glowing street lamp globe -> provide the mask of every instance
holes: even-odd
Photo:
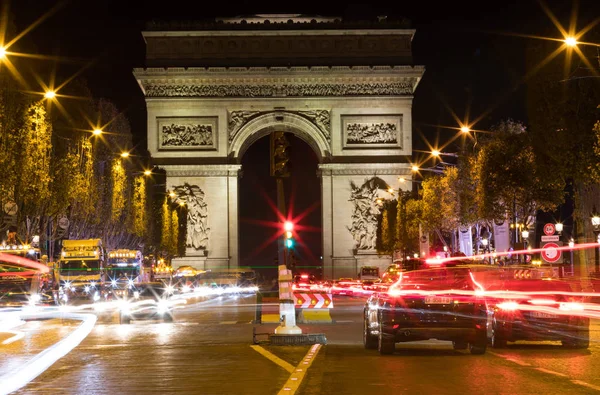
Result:
[[[577,45],[578,43],[575,37],[570,36],[570,37],[565,38],[565,40],[564,41],[567,46],[573,47]]]
[[[413,169],[411,170],[415,172],[419,171],[419,167],[417,165],[413,165],[411,169]]]
[[[0,59],[5,58],[6,56],[6,49],[4,47],[0,47]]]
[[[462,126],[460,129],[460,131],[464,133],[468,133],[470,132],[470,128],[466,126]]]
[[[47,99],[54,99],[56,97],[56,93],[54,91],[50,90],[44,94],[44,97]]]
[[[440,151],[438,150],[434,150],[436,149],[432,150],[431,154],[433,155],[431,156],[438,157],[440,156]]]
[[[93,132],[93,134],[97,136],[102,134],[103,132],[102,130],[97,128],[98,129],[94,129]]]

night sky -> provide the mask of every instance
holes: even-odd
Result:
[[[60,4],[50,16],[21,40],[22,50],[59,57],[60,61],[34,60],[47,63],[56,70],[57,81],[65,80],[85,67],[82,73],[95,97],[105,97],[114,102],[130,121],[137,151],[145,152],[146,114],[143,96],[132,74],[133,67],[145,67],[145,47],[141,32],[148,20],[198,20],[220,16],[232,16],[268,13],[293,13],[328,16],[339,16],[352,19],[386,15],[390,18],[406,17],[417,31],[413,41],[414,64],[425,65],[426,72],[416,92],[413,106],[414,150],[426,150],[428,144],[442,143],[454,135],[454,131],[432,125],[457,126],[449,108],[462,120],[468,112],[472,120],[485,113],[476,129],[486,130],[501,119],[510,118],[527,122],[523,84],[518,84],[525,73],[524,48],[534,40],[520,35],[550,36],[560,38],[560,33],[540,6],[545,3],[564,26],[568,26],[572,5],[571,1],[461,1],[455,2],[425,1],[386,1],[351,3],[305,1],[291,2],[232,1],[222,2],[188,1],[87,1],[14,0],[8,2],[17,31],[23,31],[33,22]],[[241,253],[249,258],[241,264],[271,264],[276,253],[272,246],[257,254],[255,250],[274,230],[256,225],[257,220],[276,220],[275,215],[266,202],[263,192],[275,200],[275,183],[268,175],[268,139],[261,139],[252,146],[243,159],[244,175],[240,181]],[[292,194],[294,184],[302,193],[296,193],[295,214],[314,207],[303,223],[307,226],[320,227],[319,181],[315,174],[318,160],[307,145],[294,138],[292,143],[293,161],[301,160],[288,184],[288,193]],[[304,236],[309,248],[299,252],[303,261],[317,263],[321,248],[320,233],[306,231]],[[578,28],[600,16],[600,0],[579,1]]]

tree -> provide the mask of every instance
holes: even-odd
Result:
[[[459,226],[459,210],[460,204],[457,191],[455,187],[458,177],[458,170],[453,167],[447,167],[442,175],[433,175],[423,180],[422,185],[421,197],[422,203],[422,222],[425,229],[430,231],[435,230],[446,232],[454,231]]]

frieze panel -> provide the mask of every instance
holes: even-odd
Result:
[[[327,110],[319,109],[315,110],[283,111],[286,113],[291,113],[300,115],[306,118],[316,125],[328,141],[330,141],[331,127],[330,112]],[[242,127],[251,120],[257,117],[269,113],[280,112],[282,111],[252,111],[241,110],[237,111],[231,111],[229,115],[229,141],[232,141]]]
[[[147,83],[144,87],[147,97],[305,97],[328,96],[401,96],[412,95],[414,86],[413,81],[390,83],[370,83],[336,84],[323,83],[311,84],[296,84],[234,85],[223,85],[163,84]]]
[[[343,145],[344,149],[351,148],[402,148],[402,115],[344,115],[342,119]]]
[[[194,117],[192,118],[158,118],[158,146],[159,150],[215,150],[217,147],[217,117]]]

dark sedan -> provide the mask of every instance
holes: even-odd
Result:
[[[488,316],[486,302],[482,295],[482,289],[475,279],[473,272],[480,269],[466,266],[442,267],[401,273],[399,280],[386,291],[375,293],[368,299],[364,309],[364,344],[367,349],[378,349],[381,355],[394,353],[395,343],[435,339],[452,341],[455,349],[469,349],[472,354],[485,354],[487,344],[486,327]]]

